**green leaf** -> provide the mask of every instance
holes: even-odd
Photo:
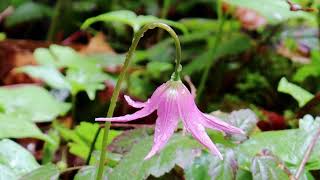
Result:
[[[41,87],[33,85],[21,85],[23,86],[11,87],[4,87],[0,88],[0,104],[4,105],[5,114],[26,115],[34,122],[47,122],[52,120],[60,115],[64,115],[70,109],[70,105],[67,103],[60,102],[55,99],[48,91]]]
[[[150,151],[152,143],[152,137],[147,137],[142,140],[137,144],[133,146],[131,151],[125,156],[113,170],[109,176],[109,180],[115,180],[119,179],[128,180],[135,180],[146,179],[150,175],[155,177],[159,177],[172,169],[176,165],[177,165],[183,168],[192,163],[194,159],[201,151],[197,142],[187,136],[182,136],[176,133],[170,140],[167,144],[165,148],[157,155],[148,160],[143,160],[146,155]]]
[[[51,143],[45,142],[45,143],[43,147],[43,151],[42,164],[46,164],[53,161],[56,151],[59,149],[60,141],[60,137],[58,133],[59,132],[53,129],[50,129],[48,133],[48,135],[53,142]]]
[[[70,82],[72,89],[72,94],[76,94],[81,91],[84,90],[87,94],[90,100],[94,100],[96,91],[104,89],[105,86],[104,81],[111,79],[110,76],[102,72],[102,70],[90,69],[68,69],[66,76],[66,79]]]
[[[253,177],[254,180],[289,180],[289,176],[284,171],[281,167],[281,166],[277,161],[276,162],[274,157],[265,155],[259,155],[254,157],[252,162],[251,169],[250,167]]]
[[[51,8],[42,4],[33,2],[26,2],[15,9],[14,13],[6,18],[5,24],[8,28],[9,27],[25,22],[36,20],[45,17],[51,16],[52,12]]]
[[[314,95],[309,92],[306,90],[292,83],[288,82],[286,78],[284,76],[280,81],[278,87],[278,91],[284,93],[291,95],[297,102],[298,100],[299,107],[301,107],[305,105],[307,103],[312,99],[313,99]]]
[[[33,54],[38,63],[38,64],[48,66],[58,67],[59,69],[60,65],[60,64],[53,55],[50,51],[49,49],[45,48],[39,48],[35,49],[35,50]]]
[[[0,135],[0,139],[5,138],[24,138],[31,137],[41,139],[49,142],[52,143],[52,141],[47,135],[43,134],[37,126],[31,121],[27,118],[14,116],[12,115],[8,115],[0,114],[0,130],[1,128]]]
[[[224,160],[220,160],[219,158],[208,153],[202,153],[202,155],[194,160],[190,167],[185,168],[185,176],[187,180],[199,180],[197,179],[205,180],[209,180],[213,179],[218,180],[231,180],[235,179],[236,175],[237,167],[237,163],[235,153],[230,149],[226,149],[224,153],[223,151]],[[224,149],[219,147],[219,151],[220,150]]]
[[[183,24],[176,22],[164,19],[161,19],[154,16],[149,15],[147,16],[141,15],[137,16],[134,12],[127,10],[121,10],[117,11],[114,11],[99,15],[100,16],[93,17],[88,19],[82,24],[81,29],[85,29],[89,27],[92,24],[100,21],[107,22],[119,22],[130,26],[133,28],[134,32],[137,32],[143,25],[154,22],[162,22],[174,27],[178,28],[180,30],[184,33],[188,33],[188,31]]]
[[[8,139],[4,139],[0,141],[0,164],[9,168],[15,173],[18,177],[31,171],[38,168],[40,166],[39,165],[32,155],[32,154],[22,147],[13,141],[12,141]]]
[[[311,63],[309,64],[307,64],[298,69],[296,73],[294,74],[293,79],[298,82],[300,82],[304,81],[307,77],[311,76],[315,77],[319,77],[320,75],[320,52],[315,50],[314,49],[311,53]]]
[[[11,168],[1,164],[0,162],[0,180],[17,180],[18,178],[16,174]]]
[[[75,129],[71,130],[55,123],[54,125],[57,130],[58,130],[63,138],[69,141],[70,152],[73,154],[78,156],[84,159],[86,159],[88,156],[91,144],[93,141],[95,134],[99,128],[99,124],[97,123],[94,124],[86,122],[81,122],[80,125],[76,126]],[[108,144],[110,144],[113,139],[118,136],[121,132],[122,131],[110,130],[109,133]],[[95,145],[95,149],[97,150],[101,150],[102,144],[103,134],[104,133],[100,132]]]
[[[265,0],[262,2],[266,5],[261,8],[261,1],[243,0],[226,0],[227,3],[233,5],[253,10],[257,12],[268,20],[269,23],[274,24],[287,21],[288,19],[295,18],[302,18],[308,20],[312,22],[316,22],[316,18],[310,13],[305,12],[301,11],[291,11],[288,3],[284,0]]]
[[[237,176],[236,175],[236,180],[252,180],[252,176],[251,172],[246,170],[240,169],[239,168],[236,174]]]
[[[22,176],[19,180],[58,180],[60,173],[60,172],[56,165],[51,164],[47,164],[49,165],[42,166],[37,169],[34,170]]]
[[[46,82],[51,86],[56,88],[60,88],[69,89],[73,95],[74,95],[81,91],[85,91],[91,100],[95,99],[95,94],[97,90],[102,90],[105,86],[104,82],[107,80],[114,81],[114,79],[103,71],[101,64],[101,62],[93,57],[85,56],[81,55],[71,48],[57,45],[52,45],[47,49],[41,48],[37,49],[34,53],[36,59],[38,63],[46,66],[46,69],[53,73],[50,77],[40,76],[47,70],[42,70],[40,74],[40,69],[37,69],[40,78]],[[64,78],[59,71],[53,69],[54,67],[59,68],[67,68],[66,76]]]
[[[52,45],[48,48],[39,48],[35,50],[34,55],[36,59],[39,64],[49,66],[53,66],[59,68],[76,68],[97,69],[101,69],[92,59],[86,56],[84,56],[78,53],[73,49],[69,47],[65,46],[55,45],[56,44]]]
[[[270,151],[278,157],[283,161],[287,163],[296,167],[299,165],[310,142],[316,131],[320,126],[320,119],[318,116],[315,120],[311,115],[307,115],[302,119],[300,119],[299,129],[295,129],[274,131],[260,132],[249,137],[251,138],[238,146],[239,151],[250,157],[254,156],[259,153],[266,149]],[[320,160],[320,144],[318,143],[315,148],[308,161],[306,168],[309,169],[310,167],[320,169],[320,167],[312,167],[311,165],[316,162]]]
[[[23,72],[26,73],[31,76],[35,78],[38,78],[44,81],[45,83],[54,88],[61,89],[71,89],[71,87],[70,85],[62,74],[56,68],[49,66],[25,66],[15,69],[19,72]]]
[[[6,34],[2,32],[0,32],[0,41],[2,41],[6,39]]]

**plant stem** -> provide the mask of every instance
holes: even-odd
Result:
[[[319,139],[320,133],[320,129],[319,127],[316,133],[312,139],[305,153],[302,161],[301,162],[297,172],[296,171],[295,178],[298,179],[299,179],[304,169],[305,165],[307,162],[312,152],[312,151],[316,144],[318,139]]]
[[[71,111],[72,123],[72,128],[76,123],[76,94],[71,94],[71,99],[72,107]]]
[[[59,21],[60,13],[63,11],[61,11],[63,7],[64,1],[67,1],[65,0],[58,0],[56,4],[54,9],[53,16],[52,15],[50,26],[48,31],[47,38],[48,41],[52,41],[54,40],[54,36],[56,32],[57,26]]]
[[[171,27],[163,23],[150,23],[141,28],[140,30],[135,33],[132,43],[126,56],[125,61],[117,82],[113,93],[111,98],[109,107],[107,115],[107,117],[112,117],[115,109],[116,104],[120,91],[121,85],[126,73],[132,57],[135,50],[138,44],[138,43],[143,36],[146,31],[150,29],[153,29],[157,27],[166,30],[171,36],[174,39],[176,48],[175,70],[172,76],[171,77],[172,80],[180,80],[181,64],[180,66],[181,58],[181,48],[179,39],[177,35]],[[104,163],[106,156],[106,151],[108,136],[110,128],[110,122],[105,122],[105,125],[103,138],[100,159],[99,166],[97,174],[97,180],[101,180],[103,176],[104,168]]]
[[[95,145],[95,141],[96,142],[101,130],[101,129],[100,125],[94,136],[93,142],[91,143],[89,152],[86,162],[87,166],[89,164],[91,159],[92,153],[94,149]]]
[[[209,57],[213,57],[217,49],[219,41],[221,40],[221,35],[223,30],[224,20],[223,14],[222,11],[222,0],[218,0],[217,3],[218,21],[218,30],[214,41],[212,45],[213,46],[209,46],[209,51],[211,52],[209,56]],[[197,102],[200,100],[205,86],[206,81],[207,81],[210,69],[215,61],[212,59],[207,65],[201,78],[200,83],[198,87],[198,91]]]

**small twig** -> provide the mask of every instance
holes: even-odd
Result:
[[[188,84],[190,88],[192,96],[195,98],[196,98],[196,89],[194,85],[191,80],[190,76],[186,75],[185,74],[184,79]]]
[[[312,139],[311,142],[308,147],[304,155],[303,160],[302,160],[297,172],[296,172],[295,177],[296,179],[300,179],[299,178],[301,175],[304,169],[305,165],[307,162],[312,152],[312,151],[314,148],[320,135],[320,129],[319,127],[316,133]]]
[[[70,167],[66,169],[62,170],[61,169],[60,175],[67,172],[75,170],[78,170],[84,167],[87,167],[85,166],[73,166],[75,167]]]
[[[291,0],[286,0],[286,1],[288,4],[290,8],[290,11],[300,11],[313,12],[314,10],[313,8],[307,7],[302,7],[298,4],[291,2]]]
[[[256,155],[261,156],[268,156],[272,158],[277,164],[279,168],[283,170],[285,174],[286,173],[287,174],[290,180],[296,180],[296,179],[290,171],[285,165],[282,160],[281,160],[276,156],[269,151],[270,150],[265,149],[263,151]]]
[[[320,103],[320,92],[319,92],[312,98],[314,99],[312,99],[301,108],[298,111],[296,116],[298,117],[296,118],[301,118],[301,117],[309,112],[311,112],[309,111]]]

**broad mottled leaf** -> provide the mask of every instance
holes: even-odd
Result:
[[[32,77],[41,79],[42,80],[51,87],[59,89],[71,89],[71,87],[70,85],[62,74],[55,68],[51,66],[24,66],[17,69],[15,69],[19,72],[23,72],[26,73]]]
[[[187,136],[182,136],[179,134],[175,134],[169,141],[165,148],[158,154],[148,160],[143,160],[146,155],[150,151],[152,143],[152,137],[147,137],[142,140],[137,144],[133,146],[131,151],[125,156],[113,170],[109,176],[109,180],[115,180],[119,179],[128,180],[135,180],[146,179],[150,175],[155,177],[159,177],[172,169],[176,165],[181,167],[185,167],[193,162],[194,158],[200,154],[201,150],[199,144],[194,140]]]
[[[50,164],[39,167],[39,168],[32,171],[22,176],[19,180],[58,180],[60,173],[60,172],[56,165]]]
[[[287,20],[293,18],[303,18],[310,21],[315,22],[316,20],[315,16],[309,13],[301,11],[291,11],[288,3],[284,0],[263,0],[263,2],[260,0],[226,0],[227,3],[233,5],[241,7],[250,9],[255,11],[266,18],[270,23],[274,24],[286,21]],[[265,4],[262,8],[261,3]]]
[[[107,22],[119,22],[124,24],[129,25],[133,28],[134,32],[137,32],[143,25],[154,22],[162,22],[179,29],[184,33],[187,33],[188,31],[183,24],[177,22],[164,19],[161,19],[154,16],[149,15],[147,16],[141,15],[137,16],[134,12],[127,10],[120,10],[118,11],[114,11],[99,15],[88,19],[82,24],[81,29],[85,29],[89,27],[92,24],[100,21]]]
[[[223,120],[232,125],[241,129],[246,133],[244,134],[231,135],[232,140],[239,142],[246,140],[248,137],[253,131],[257,126],[258,119],[256,115],[252,110],[248,109],[242,109],[234,111],[230,113],[226,113],[218,111],[214,112],[211,113],[211,115],[215,116]],[[225,140],[224,141],[218,142],[225,145],[228,145],[225,143],[231,143]],[[215,138],[219,137],[216,133],[214,136]],[[213,134],[210,131],[209,130],[209,134]]]
[[[311,115],[307,115],[302,119],[300,119],[300,128],[296,129],[273,131],[260,132],[249,137],[251,138],[238,146],[239,151],[250,157],[254,156],[263,150],[266,149],[270,151],[282,160],[287,163],[297,166],[299,165],[310,142],[316,131],[320,126],[320,119],[318,116],[315,120]],[[313,164],[320,160],[320,144],[318,143],[315,148],[308,161],[307,169],[311,168],[313,169],[320,168],[320,166]]]
[[[219,158],[208,153],[202,153],[201,157],[196,157],[191,166],[186,168],[185,171],[185,176],[187,180],[209,180],[213,179],[218,180],[231,180],[235,179],[236,173],[238,167],[235,154],[232,149],[224,149],[223,151],[224,160],[220,160]],[[222,148],[219,145],[219,149],[221,152]]]
[[[226,121],[233,125],[234,126],[239,128],[243,130],[246,134],[242,135],[232,135],[233,140],[242,141],[248,138],[247,137],[256,127],[257,121],[258,123],[258,119],[257,117],[253,111],[249,109],[244,109],[242,110],[234,111],[230,113],[226,119]]]
[[[265,155],[259,155],[254,157],[252,162],[250,170],[251,170],[253,177],[254,180],[289,180],[289,176],[288,175],[284,170],[280,168],[282,166],[276,161],[275,161],[274,157]]]
[[[303,106],[308,102],[315,96],[306,90],[294,84],[289,82],[284,76],[280,81],[278,87],[278,91],[284,93],[291,95],[298,103],[300,108],[301,107]]]
[[[4,139],[0,141],[0,164],[7,167],[11,169],[13,173],[15,173],[18,177],[31,171],[38,168],[40,166],[34,158],[32,154],[15,142],[8,139]]]
[[[70,104],[57,101],[48,91],[43,88],[39,86],[31,85],[22,85],[24,86],[10,87],[4,87],[0,88],[0,104],[4,105],[5,114],[23,115],[29,118],[35,122],[45,122],[50,121],[60,115],[64,115],[70,108]]]
[[[19,116],[10,115],[0,114],[0,130],[1,128],[0,135],[0,139],[5,138],[25,138],[29,137],[41,139],[49,142],[52,143],[52,141],[47,135],[43,134],[40,130],[28,117],[24,118],[22,116],[18,117]]]
[[[115,153],[124,154],[129,152],[134,145],[138,143],[146,137],[148,137],[153,134],[153,130],[149,128],[136,128],[136,129],[124,131],[120,135],[113,139],[112,143],[108,146],[108,149],[113,152]]]
[[[0,162],[0,180],[16,180],[18,179],[17,175],[10,167],[3,165]]]

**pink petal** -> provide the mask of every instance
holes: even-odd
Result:
[[[121,122],[125,122],[135,120],[147,116],[153,112],[156,108],[157,107],[149,103],[149,105],[138,111],[132,114],[117,117],[105,118],[96,118],[95,121],[104,121]]]
[[[158,114],[158,118],[156,121],[155,131],[154,138],[154,143],[152,149],[144,159],[146,160],[152,157],[153,156],[163,148],[173,134],[178,124],[179,118],[179,112],[177,106],[176,98],[172,97],[168,97],[168,98],[162,100],[160,104],[159,105],[157,113]]]
[[[164,83],[155,90],[150,99],[150,101],[159,101],[160,97],[163,96],[164,92],[169,88],[168,83],[169,82],[165,83]]]
[[[227,133],[236,134],[245,134],[245,132],[241,129],[233,126],[211,115],[202,113],[204,121],[203,119],[203,121],[205,126],[209,128],[216,129]]]
[[[223,158],[221,154],[218,149],[211,140],[209,136],[207,134],[204,126],[198,123],[196,119],[202,117],[191,116],[191,118],[189,118],[186,116],[183,117],[184,121],[183,120],[184,124],[188,132],[190,132],[194,138],[198,140],[199,142],[210,150],[212,154],[216,155],[222,160]]]
[[[217,148],[213,143],[207,134],[201,120],[204,118],[202,116],[195,104],[193,97],[187,89],[186,88],[181,90],[181,94],[178,106],[179,106],[179,112],[182,119],[182,121],[188,132],[190,132],[194,138],[198,140],[199,142],[210,150],[212,154],[217,155],[220,159],[224,159],[223,158],[221,154]]]
[[[104,118],[96,118],[95,121],[106,121],[121,122],[125,122],[135,120],[146,116],[150,114],[157,108],[159,103],[159,99],[161,99],[164,93],[163,93],[168,87],[167,83],[164,83],[156,89],[149,101],[145,103],[144,108],[132,114],[118,117]]]
[[[135,101],[130,98],[129,96],[125,95],[124,96],[124,97],[128,104],[133,107],[137,108],[141,108],[145,107],[147,103]]]

